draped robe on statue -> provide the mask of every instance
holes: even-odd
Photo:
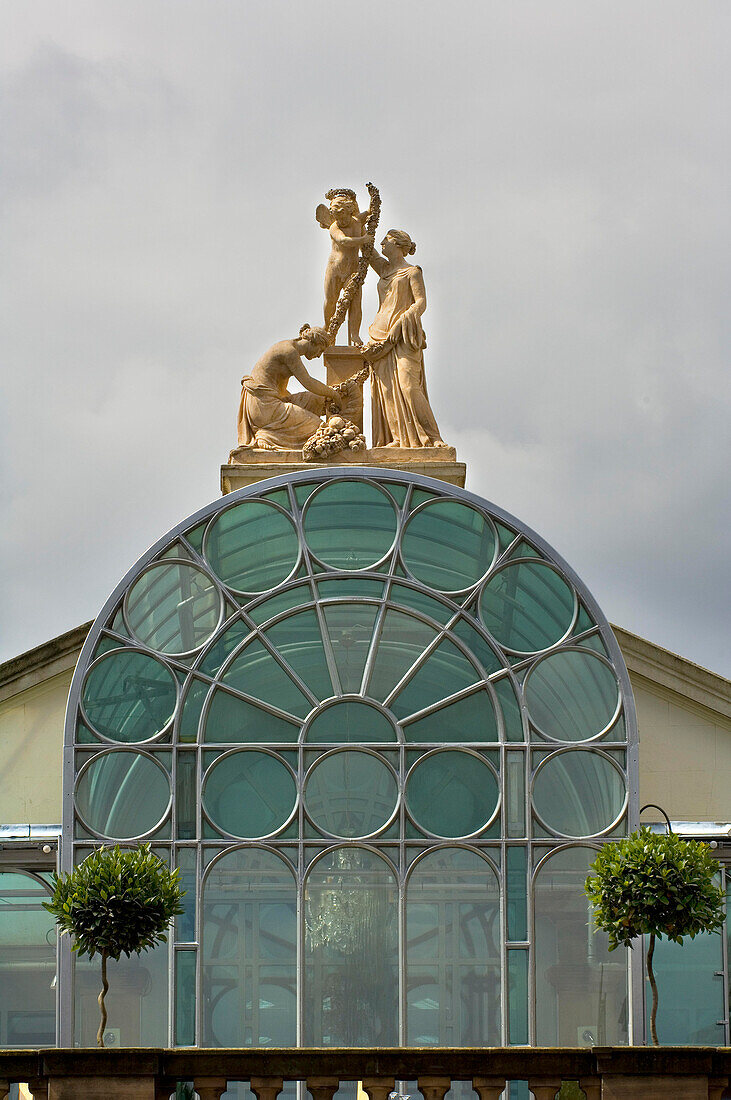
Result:
[[[442,442],[438,427],[428,400],[424,373],[423,356],[426,341],[410,283],[410,277],[417,268],[407,267],[380,278],[378,284],[380,309],[369,329],[370,340],[380,342],[390,336],[391,344],[387,354],[373,363],[372,383],[373,447],[394,443],[405,447],[428,447]]]
[[[301,448],[322,424],[321,417],[324,411],[324,398],[309,392],[289,393],[285,383],[281,390],[277,385],[266,382],[255,382],[250,375],[242,378],[242,391],[238,417],[238,445],[245,447],[259,447],[288,450]]]

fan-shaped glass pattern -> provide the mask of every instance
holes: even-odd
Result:
[[[79,862],[96,842],[149,840],[181,873],[189,891],[172,948],[171,1042],[219,1045],[494,1044],[532,1042],[543,1033],[534,994],[541,981],[532,952],[536,866],[566,845],[591,844],[625,833],[636,744],[631,695],[616,641],[588,592],[561,559],[522,523],[468,493],[429,479],[383,470],[315,469],[253,486],[212,504],[162,539],[127,576],[93,626],[74,677],[68,716],[66,852]]]

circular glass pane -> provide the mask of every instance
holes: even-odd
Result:
[[[396,808],[398,788],[394,775],[382,761],[369,753],[349,750],[328,755],[314,766],[307,781],[305,800],[307,810],[314,823],[328,833],[341,837],[362,837],[373,833],[386,824]]]
[[[122,840],[142,836],[152,831],[165,817],[170,797],[170,786],[168,776],[160,766],[149,757],[130,750],[113,750],[94,758],[77,781],[76,805],[83,820],[93,831],[107,837]]]
[[[557,740],[580,741],[596,736],[604,730],[615,714],[619,698],[619,688],[614,671],[596,655],[586,651],[568,650],[550,655],[538,662],[527,676],[524,688],[526,702],[530,716],[540,731]]]
[[[327,707],[314,717],[308,729],[305,740],[309,742],[326,743],[351,742],[363,743],[374,742],[393,742],[397,740],[395,728],[386,716],[374,707],[356,700],[346,700]]]
[[[204,783],[203,804],[212,822],[225,832],[241,838],[254,838],[267,835],[282,827],[293,811],[296,798],[296,788],[293,776],[284,764],[268,753],[242,750],[220,758],[211,768]]]
[[[129,626],[138,640],[161,652],[173,654],[187,653],[199,648],[213,635],[219,621],[221,606],[219,593],[213,581],[202,571],[192,564],[162,561],[151,567],[131,587],[126,598],[126,613]]]
[[[294,525],[288,516],[270,503],[255,501],[245,501],[224,511],[212,523],[205,540],[205,554],[214,572],[232,589],[242,592],[264,592],[283,582],[295,568],[298,559],[299,545]]]
[[[608,829],[620,814],[625,800],[625,784],[621,775],[608,759],[590,750],[574,749],[549,757],[536,773],[533,790],[533,800],[535,811],[548,828],[558,833],[573,837],[591,836]]]
[[[392,545],[396,534],[397,518],[393,504],[386,494],[371,483],[354,481],[339,481],[324,485],[308,502],[304,515],[304,531],[310,549],[322,562],[336,569],[354,570],[368,568],[380,560]]]
[[[172,672],[156,658],[136,651],[121,649],[104,656],[89,672],[82,693],[82,702],[90,724],[99,733],[113,740],[127,743],[144,741],[162,732],[171,720],[176,706],[177,686]]]
[[[493,528],[482,514],[468,505],[452,500],[438,500],[428,503],[409,520],[403,534],[401,547],[404,562],[414,577],[433,588],[443,591],[457,591],[470,587],[484,575],[492,564],[495,548],[495,540]]]
[[[555,570],[546,564],[538,562],[516,562],[495,573],[486,584],[480,602],[480,613],[486,627],[497,641],[511,650],[528,653],[545,649],[561,640],[572,625],[574,610],[574,595],[572,589]]]
[[[458,750],[445,750],[428,755],[418,762],[409,777],[406,790],[407,805],[416,822],[427,831],[442,836],[452,838],[471,835],[481,829],[492,817],[498,802],[498,785],[494,773],[486,763],[472,754]]]

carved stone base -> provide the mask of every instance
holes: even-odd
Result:
[[[221,466],[221,488],[224,495],[267,478],[290,473],[346,465],[379,467],[418,473],[464,488],[467,465],[456,461],[456,450],[451,447],[409,448],[395,448],[385,447],[356,452],[348,451],[342,452],[323,462],[303,462],[300,451],[276,451],[242,448],[237,448],[230,452],[229,463]]]

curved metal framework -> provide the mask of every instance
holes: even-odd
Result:
[[[576,1024],[592,1025],[608,1042],[627,1041],[630,1014],[627,960],[607,959],[589,934],[580,984],[599,982],[597,1018],[586,1021],[582,999],[551,975],[561,963],[560,927],[540,878],[552,867],[555,899],[581,909],[576,883],[594,848],[636,826],[638,766],[635,715],[628,675],[613,634],[591,595],[566,563],[535,533],[500,509],[462,490],[418,475],[346,466],[270,479],[215,502],[180,524],[147,552],[117,587],[89,632],[72,684],[66,723],[64,860],[67,870],[97,843],[146,841],[181,871],[190,893],[170,952],[170,1041],[181,1045],[408,1044],[577,1043],[557,1019],[574,995]],[[65,953],[62,1020],[73,1019],[71,960]],[[353,986],[355,961],[386,992],[372,1013],[373,986]],[[608,987],[617,1011],[607,1024]]]

